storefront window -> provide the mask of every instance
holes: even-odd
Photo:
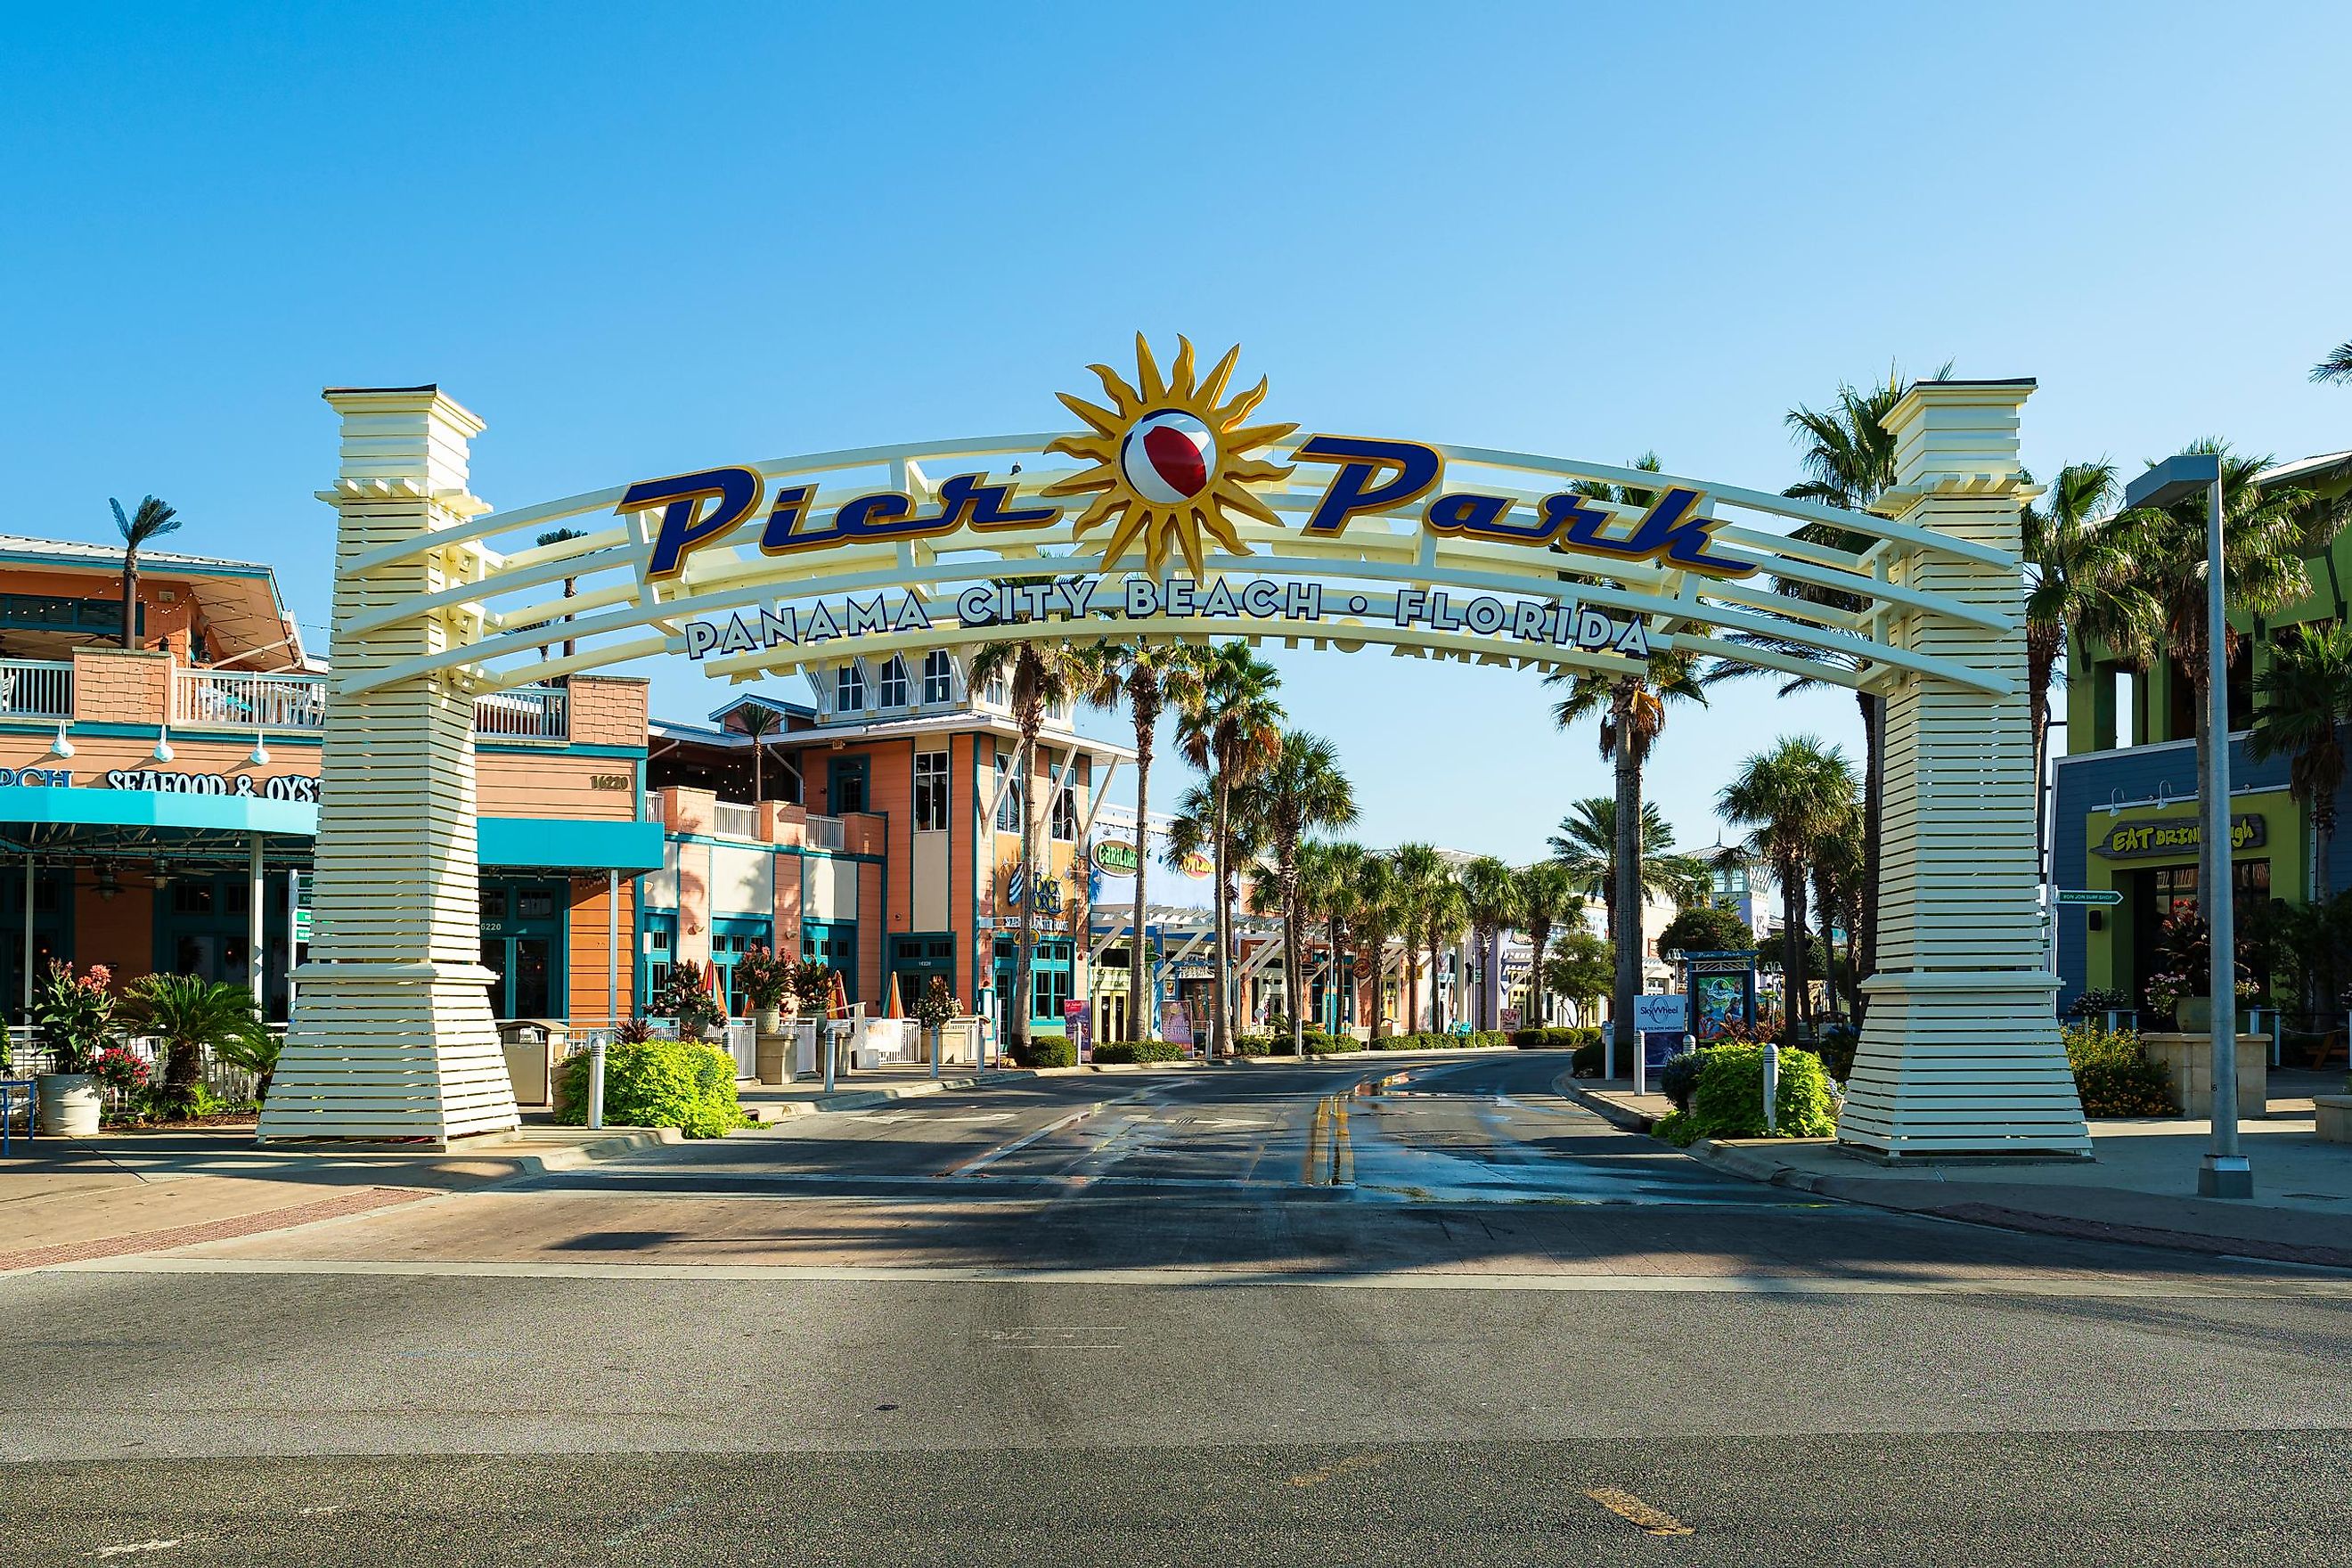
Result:
[[[926,656],[924,669],[924,689],[923,700],[926,704],[943,704],[952,700],[951,658],[945,650],[934,649]]]
[[[887,710],[906,707],[908,703],[908,674],[903,657],[893,655],[884,665],[879,677],[879,700],[881,707]]]
[[[919,831],[941,831],[948,827],[948,752],[918,752],[914,760],[913,790],[913,828]]]

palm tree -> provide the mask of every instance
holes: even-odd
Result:
[[[746,702],[736,710],[744,732],[752,743],[754,768],[753,802],[755,805],[764,798],[763,777],[763,759],[769,736],[776,732],[782,723],[783,714],[761,702]]]
[[[1616,868],[1618,864],[1617,802],[1608,797],[1591,797],[1575,803],[1549,842],[1554,859],[1569,875],[1572,892],[1601,900],[1613,950],[1618,944],[1619,921],[1625,907],[1619,900]],[[1672,853],[1675,835],[1653,802],[1641,805],[1640,856],[1633,919],[1636,926],[1635,950],[1642,944],[1638,931],[1641,909],[1652,899],[1681,900],[1706,881],[1706,868],[1694,858]]]
[[[1642,770],[1665,723],[1667,703],[1676,700],[1706,701],[1691,655],[1676,652],[1654,654],[1640,675],[1613,675],[1563,669],[1546,677],[1546,684],[1567,684],[1569,694],[1555,706],[1554,718],[1563,730],[1589,716],[1598,716],[1600,756],[1615,766],[1614,865],[1622,868],[1643,864]],[[1612,1016],[1630,1021],[1642,984],[1642,899],[1628,892],[1611,899],[1612,937],[1618,951]]]
[[[1357,819],[1351,784],[1339,767],[1336,748],[1325,738],[1296,731],[1281,734],[1276,757],[1256,777],[1252,786],[1260,796],[1276,862],[1275,874],[1284,930],[1284,976],[1294,1052],[1303,1052],[1303,1011],[1306,994],[1301,940],[1306,915],[1300,898],[1298,857],[1301,839],[1307,832],[1348,826]]]
[[[2312,369],[2311,380],[2320,383],[2338,383],[2352,382],[2352,341],[2347,341],[2337,347]]]
[[[2113,575],[2108,535],[2094,524],[2116,496],[2116,474],[2111,462],[2070,464],[2061,469],[2041,504],[2028,504],[2022,514],[2022,558],[2028,584],[2024,612],[2027,649],[2027,691],[2031,704],[2038,868],[2045,846],[2046,826],[2040,802],[2042,781],[2047,776],[2051,686],[2065,650],[2069,630],[2080,623],[2097,620]]]
[[[1431,1030],[1444,1034],[1454,1021],[1454,1001],[1442,984],[1442,950],[1460,940],[1469,921],[1466,895],[1452,867],[1440,860],[1437,876],[1420,883],[1421,933],[1429,962],[1432,996]]]
[[[1215,957],[1216,1052],[1229,1052],[1238,1026],[1234,1013],[1237,1003],[1231,973],[1232,936],[1228,888],[1232,869],[1232,797],[1236,787],[1271,764],[1279,753],[1284,710],[1274,695],[1280,684],[1279,674],[1239,639],[1219,647],[1202,676],[1199,698],[1179,714],[1179,742],[1189,763],[1209,774],[1213,803],[1213,831],[1219,890]]]
[[[2336,799],[2347,765],[2341,724],[2352,715],[2352,628],[2341,623],[2305,628],[2293,637],[2274,643],[2268,665],[2254,679],[2257,701],[2248,748],[2256,760],[2284,753],[2290,757],[2290,793],[2308,809],[2315,839],[2311,902],[2324,905],[2330,899],[2329,856],[2336,822]]]
[[[127,516],[118,500],[109,499],[118,531],[124,542],[122,601],[121,646],[128,651],[138,647],[137,613],[138,559],[141,549],[156,539],[178,531],[182,525],[173,508],[150,494],[140,502],[134,513]]]
[[[1401,919],[1401,892],[1394,858],[1385,854],[1365,854],[1354,873],[1350,899],[1353,910],[1353,931],[1357,945],[1359,984],[1370,978],[1370,1037],[1379,1038],[1385,1017],[1386,947]]]
[[[1795,1025],[1803,1005],[1805,965],[1805,899],[1809,866],[1824,839],[1836,831],[1853,809],[1855,783],[1851,766],[1841,751],[1811,736],[1783,738],[1772,750],[1749,756],[1718,795],[1718,812],[1732,825],[1750,829],[1746,852],[1772,869],[1781,893],[1783,919],[1783,973],[1789,994],[1783,1015],[1788,1043],[1793,1044]]]
[[[1833,926],[1847,915],[1859,887],[1862,860],[1861,804],[1858,798],[1849,798],[1844,810],[1836,813],[1814,847],[1810,871],[1825,959],[1823,973],[1827,1012],[1833,1016],[1838,1013]],[[1850,1002],[1860,1003],[1859,977],[1852,973],[1853,927],[1848,926]]]
[[[1356,919],[1358,878],[1367,855],[1360,845],[1340,841],[1312,841],[1299,847],[1300,902],[1309,919],[1318,915],[1326,922],[1329,968],[1327,993],[1332,999],[1330,1032],[1335,1034],[1354,1021],[1353,1009],[1342,1002],[1345,940]]]
[[[1517,874],[1501,859],[1487,855],[1472,860],[1461,868],[1458,879],[1463,890],[1465,909],[1472,928],[1474,950],[1479,954],[1482,971],[1476,1026],[1485,1031],[1499,1025],[1499,999],[1496,983],[1502,964],[1497,938],[1503,929],[1515,925],[1523,918]]]
[[[247,988],[184,974],[151,973],[133,983],[129,991],[129,1016],[141,1031],[162,1037],[167,1049],[164,1086],[167,1102],[174,1114],[185,1115],[194,1110],[201,1079],[203,1055],[209,1050],[229,1060],[232,1047],[239,1058],[255,1051],[268,1038],[253,995]],[[257,1075],[267,1080],[266,1068]]]
[[[586,537],[585,531],[568,528],[558,528],[537,534],[534,543],[543,547]],[[568,600],[576,595],[577,577],[568,575],[562,580],[562,597]],[[567,637],[562,645],[563,658],[570,658],[574,655],[576,641]],[[542,647],[541,651],[543,659],[548,656],[548,648]],[[571,618],[568,612],[562,618],[567,621]]]
[[[1033,637],[989,642],[972,658],[971,683],[982,686],[1002,675],[1007,677],[1010,704],[1020,735],[1016,762],[1022,808],[1020,929],[1013,1004],[1008,1010],[1010,1041],[1019,1055],[1026,1052],[1033,1000],[1033,974],[1036,937],[1034,917],[1037,874],[1034,851],[1039,803],[1032,787],[1037,737],[1047,712],[1082,689],[1092,689],[1093,672],[1087,650],[1057,638]]]
[[[1401,846],[1391,855],[1397,928],[1404,942],[1406,995],[1402,1024],[1407,1033],[1420,1029],[1419,950],[1429,942],[1434,910],[1431,890],[1440,880],[1449,880],[1444,862],[1432,846],[1416,843]],[[1430,979],[1433,992],[1438,976],[1433,961]],[[1433,1026],[1436,1015],[1434,995],[1430,1016]]]
[[[1784,489],[1786,496],[1850,510],[1865,511],[1880,493],[1896,481],[1895,440],[1884,420],[1916,384],[1892,365],[1885,381],[1862,387],[1842,383],[1832,406],[1818,410],[1801,405],[1785,415],[1785,423],[1802,449],[1798,462],[1806,478]],[[1854,694],[1864,731],[1863,829],[1866,879],[1873,889],[1861,920],[1862,974],[1874,971],[1875,957],[1875,902],[1884,786],[1885,699],[1858,689]],[[1735,632],[1728,640],[1767,647],[1831,668],[1855,668],[1852,656],[1765,635]],[[1773,585],[1785,595],[1848,613],[1864,610],[1868,603],[1853,595],[1781,578]],[[1793,537],[1859,554],[1873,542],[1872,537],[1825,524],[1808,524],[1794,531]],[[1709,682],[1755,673],[1753,668],[1724,663],[1710,672]],[[1783,682],[1783,695],[1824,683],[1801,678]],[[1953,367],[1948,361],[1927,379],[1945,380]]]
[[[1143,868],[1150,828],[1150,778],[1158,721],[1169,707],[1184,713],[1200,700],[1205,660],[1201,649],[1191,644],[1138,642],[1130,644],[1104,644],[1098,653],[1096,700],[1105,706],[1123,696],[1129,707],[1136,744],[1138,866],[1133,892],[1132,933],[1129,945],[1131,990],[1139,1001],[1129,1008],[1129,1038],[1139,1043],[1149,1038],[1154,1021],[1139,1000],[1148,994],[1142,965],[1147,904]]]
[[[2192,691],[2198,778],[2207,774],[2210,684],[2206,597],[2208,498],[2202,493],[2167,509],[2133,509],[2114,519],[2105,596],[2081,629],[2143,668],[2168,658],[2187,676]],[[2261,618],[2309,592],[2304,562],[2325,549],[2336,523],[2306,490],[2284,485],[2265,489],[2255,482],[2273,459],[2233,453],[2225,441],[2206,438],[2185,449],[2220,458],[2225,606]],[[2210,888],[2215,869],[2229,867],[2228,850],[2209,843],[2200,846],[2200,888]],[[2234,654],[2240,634],[2225,626],[2224,658]]]
[[[1522,1027],[1541,1027],[1544,1024],[1544,999],[1549,991],[1543,975],[1547,951],[1553,930],[1580,917],[1583,904],[1568,867],[1557,860],[1538,862],[1517,872],[1518,910],[1531,945],[1530,986],[1531,1016],[1522,1019]]]

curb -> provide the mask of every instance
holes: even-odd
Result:
[[[1570,1074],[1563,1074],[1552,1083],[1553,1091],[1592,1111],[1622,1130],[1646,1135],[1650,1133],[1654,1124],[1654,1119],[1586,1090],[1575,1085]]]
[[[1847,1177],[1799,1170],[1784,1164],[1761,1151],[1700,1139],[1681,1152],[1701,1163],[1744,1180],[1898,1214],[1935,1218],[2011,1231],[2142,1246],[2220,1258],[2352,1270],[2352,1250],[2324,1246],[2215,1235],[2015,1208],[1970,1200],[1916,1205],[1888,1201],[1892,1194],[1871,1194],[1869,1175]]]

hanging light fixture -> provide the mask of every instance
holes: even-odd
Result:
[[[57,733],[50,748],[51,754],[61,759],[70,759],[75,753],[76,749],[67,735],[68,721],[60,720]]]
[[[159,890],[168,887],[170,879],[167,864],[159,858],[154,864],[149,879],[152,887]]]
[[[251,765],[258,767],[267,765],[270,760],[270,754],[267,749],[265,737],[261,731],[257,731],[255,744],[248,755],[247,761]]]
[[[159,726],[158,741],[151,754],[153,761],[160,763],[168,763],[173,760],[174,752],[168,741],[168,725]]]
[[[122,890],[114,862],[105,860],[98,865],[93,890],[100,900],[111,901]]]

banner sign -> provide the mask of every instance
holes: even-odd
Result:
[[[1162,583],[1134,576],[1113,587],[1092,576],[973,585],[950,597],[898,589],[802,605],[780,604],[683,623],[684,652],[693,660],[902,632],[929,631],[942,616],[965,627],[1098,620],[1116,622],[1160,618],[1239,618],[1335,628],[1370,617],[1433,631],[1509,637],[1523,642],[1647,658],[1651,649],[1646,619],[1637,615],[1620,616],[1584,605],[1478,595],[1459,601],[1442,589],[1327,590],[1322,583],[1266,577],[1218,579],[1206,586],[1182,576]]]
[[[101,775],[102,786],[108,789],[254,798],[316,804],[320,797],[320,780],[313,775],[289,774],[263,778],[243,773],[204,773],[131,769],[108,770]],[[0,786],[24,785],[59,788],[79,787],[79,781],[71,770],[32,767],[18,769],[0,767]]]
[[[2094,847],[2094,852],[2108,858],[2183,857],[2194,854],[2201,845],[2201,820],[2195,816],[2120,823],[2112,826]],[[2233,816],[2231,825],[2231,849],[2233,853],[2267,845],[2266,817],[2254,813]]]
[[[1125,841],[1106,839],[1094,844],[1090,857],[1095,867],[1106,873],[1120,876],[1132,876],[1138,868],[1139,859],[1137,846]]]

